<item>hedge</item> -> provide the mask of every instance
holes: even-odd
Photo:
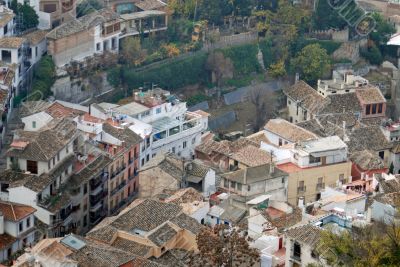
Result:
[[[220,49],[217,51],[221,51],[225,56],[230,58],[233,62],[235,70],[234,73],[235,77],[247,75],[254,72],[259,72],[261,69],[257,59],[258,49],[257,44],[248,44],[244,45]]]
[[[324,40],[310,39],[300,38],[293,44],[292,51],[293,55],[295,55],[299,52],[306,46],[310,44],[314,44],[316,43],[326,50],[329,55],[330,55],[340,47],[341,43],[329,40]]]
[[[274,64],[274,56],[272,50],[272,40],[269,38],[267,38],[259,42],[260,51],[261,50],[263,54],[264,67],[265,66],[267,69],[273,62]]]
[[[181,59],[175,62],[169,62],[169,63],[139,72],[134,69],[123,69],[123,76],[130,89],[141,87],[146,82],[150,82],[155,83],[159,86],[166,89],[172,90],[183,87],[187,85],[193,84],[201,82],[206,82],[208,79],[208,74],[204,66],[207,58],[207,54],[199,54],[189,58]]]

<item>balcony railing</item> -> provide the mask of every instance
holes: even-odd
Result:
[[[111,195],[113,195],[119,191],[123,188],[124,188],[126,184],[126,180],[123,180],[118,186],[111,191]]]
[[[119,174],[126,169],[126,165],[123,165],[120,167],[112,173],[110,179],[111,177],[111,179],[115,177]]]
[[[104,191],[101,191],[100,193],[94,196],[90,196],[90,203],[93,207],[95,205],[106,197],[108,193]]]
[[[298,193],[302,193],[306,192],[306,186],[301,186],[303,187],[298,187],[297,190]]]
[[[318,183],[316,186],[316,190],[319,191],[325,188],[325,183]]]

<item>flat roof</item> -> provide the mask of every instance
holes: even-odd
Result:
[[[337,136],[332,136],[328,137],[322,138],[315,140],[303,142],[301,146],[298,148],[306,152],[311,153],[326,151],[333,150],[337,150],[345,148],[347,148],[347,145]]]
[[[153,128],[153,131],[158,132],[172,128],[176,126],[180,125],[180,121],[174,118],[167,117],[163,117],[163,118],[157,120],[152,123],[151,124]]]
[[[126,115],[131,116],[137,115],[149,110],[149,108],[145,106],[135,102],[131,102],[131,103],[121,106],[114,108],[113,107],[113,111]]]

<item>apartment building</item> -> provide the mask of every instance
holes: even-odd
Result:
[[[119,48],[119,36],[121,32],[121,28],[119,15],[108,9],[102,9],[62,24],[51,31],[47,35],[48,52],[53,58],[53,60],[57,67],[62,67],[68,64],[72,61],[83,61],[86,57],[90,57],[100,53],[110,52],[117,53]]]
[[[74,157],[74,143],[77,137],[76,127],[74,123],[66,119],[59,119],[53,121],[43,128],[36,131],[18,131],[15,136],[10,148],[7,152],[7,170],[1,175],[2,192],[1,196],[3,200],[8,200],[16,203],[33,206],[36,210],[35,215],[41,227],[38,228],[43,236],[59,236],[75,228],[70,216],[72,208],[70,196],[67,192],[63,192],[63,187],[68,181],[73,171]]]
[[[101,103],[97,105],[99,109],[92,108],[92,115],[101,118],[107,117],[122,124],[127,125],[130,130],[141,136],[144,140],[140,148],[140,166],[142,166],[152,158],[161,153],[170,152],[184,158],[189,159],[194,157],[194,148],[200,144],[202,133],[208,129],[208,118],[209,114],[201,111],[189,112],[185,102],[181,102],[167,91],[157,88],[143,92],[134,92],[134,102],[119,106],[107,103]]]
[[[290,158],[284,159],[277,163],[277,168],[289,174],[288,183],[288,202],[293,205],[297,205],[299,202],[306,203],[318,200],[321,196],[321,192],[326,186],[333,187],[343,184],[348,181],[351,174],[351,163],[348,159],[347,150],[347,145],[337,136],[322,138],[315,140],[301,142],[293,149],[289,149]]]
[[[29,206],[8,202],[1,201],[0,204],[0,261],[3,262],[10,260],[12,255],[21,250],[35,243],[35,218],[33,214],[36,210]]]

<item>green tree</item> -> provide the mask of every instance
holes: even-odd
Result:
[[[132,37],[128,37],[123,40],[122,45],[120,56],[121,61],[129,66],[137,66],[143,63],[146,57],[146,51],[141,48],[140,39]]]
[[[366,59],[370,62],[369,63],[374,65],[378,65],[382,64],[383,60],[383,57],[380,51],[377,46],[373,44],[372,46],[366,49],[361,51],[361,55]]]
[[[32,90],[28,99],[32,100],[36,100],[45,99],[52,94],[51,88],[55,81],[56,72],[55,71],[55,65],[50,55],[45,55],[47,56],[43,56],[37,64],[37,66],[34,72],[32,86]]]
[[[285,64],[283,60],[279,60],[279,61],[273,64],[272,63],[268,69],[269,74],[273,77],[277,78],[286,75]]]
[[[328,70],[330,69],[330,59],[325,49],[321,48],[319,44],[311,44],[304,47],[291,62],[292,69],[300,73],[301,77],[306,81],[310,83],[314,83],[318,79]]]
[[[209,55],[207,59],[206,65],[206,69],[208,69],[212,74],[213,79],[212,80],[216,82],[217,86],[220,87],[225,79],[228,78],[232,78],[233,76],[234,67],[232,62],[230,58],[226,58],[222,52],[214,52]]]
[[[367,266],[373,267],[384,266],[400,266],[400,227],[397,215],[385,225],[383,222],[378,222],[359,228],[353,228],[352,231],[346,231],[339,233],[331,231],[323,231],[321,238],[320,243],[316,252],[330,264],[334,266],[354,266],[358,267]]]
[[[232,12],[232,5],[229,0],[217,0],[219,1],[211,0],[203,0],[199,6],[199,18],[205,20],[207,20],[211,25],[213,24],[218,25],[222,24],[224,17],[230,15]]]
[[[17,0],[12,0],[10,7],[13,10],[16,15],[21,17],[22,19],[22,23],[17,23],[17,27],[22,31],[37,27],[37,26],[39,22],[39,18],[35,11],[30,5],[26,3],[22,4],[18,3]]]
[[[313,25],[314,28],[320,30],[325,30],[333,28],[338,29],[342,29],[346,27],[347,25],[346,21],[338,14],[336,10],[332,9],[330,5],[328,3],[329,0],[319,0],[318,2],[317,0],[316,10],[313,15],[312,19]]]
[[[201,5],[202,0],[171,0],[169,1],[168,2],[168,7],[174,16],[181,18],[190,19],[196,19],[195,16],[197,17],[196,13],[199,5]]]

